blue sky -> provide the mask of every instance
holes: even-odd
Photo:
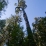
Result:
[[[32,22],[34,22],[34,19],[35,17],[43,17],[46,16],[45,11],[46,11],[46,0],[26,0],[27,7],[26,10],[25,9],[26,12],[28,17],[28,19],[31,27],[32,27]],[[1,19],[5,19],[10,17],[12,13],[14,15],[15,14],[15,5],[14,5],[17,2],[17,0],[9,0],[9,3],[8,6],[6,10],[5,14],[2,15]],[[25,23],[23,22],[23,25],[25,25]],[[6,15],[5,15],[6,14]]]

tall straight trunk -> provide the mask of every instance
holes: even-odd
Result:
[[[28,41],[28,46],[36,46],[36,44],[34,40],[32,32],[30,26],[26,13],[24,10],[25,9],[21,9],[23,10],[23,16],[26,24],[27,34],[28,32],[28,37],[29,43]]]

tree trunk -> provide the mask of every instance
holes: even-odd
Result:
[[[36,46],[36,44],[34,40],[32,32],[30,26],[26,13],[24,10],[25,9],[21,9],[23,10],[23,16],[26,24],[27,34],[28,32],[28,37],[29,43],[28,41],[28,46]]]

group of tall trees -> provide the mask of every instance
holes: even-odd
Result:
[[[34,38],[37,44],[37,46],[46,46],[46,17],[37,17],[39,18],[35,18],[35,22],[33,24],[33,32]]]
[[[16,13],[16,15],[13,15],[11,17],[5,20],[3,20],[4,21],[0,20],[0,30],[1,32],[0,32],[0,46],[3,46],[5,43],[7,46],[46,46],[46,17],[38,17],[38,18],[35,18],[35,22],[31,24],[33,25],[33,30],[32,31],[28,20],[27,14],[26,14],[25,9],[26,9],[27,5],[26,5],[25,0],[18,0],[18,5],[16,6],[16,8],[15,8],[15,13]],[[8,2],[7,0],[0,0],[0,14],[2,12],[2,10],[4,10],[8,3]],[[25,36],[25,34],[24,31],[23,31],[24,27],[23,26],[21,26],[22,19],[20,15],[20,13],[23,13],[23,16],[25,21],[25,25],[26,25],[26,31],[27,31],[27,35]],[[15,3],[15,4],[17,4]],[[5,23],[4,23],[5,22]],[[2,44],[3,44],[3,45]]]

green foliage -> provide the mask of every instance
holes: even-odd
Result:
[[[18,6],[17,4],[18,9],[17,7],[15,12],[17,13],[22,12],[22,7],[24,10],[27,6],[25,0],[18,0]]]
[[[8,42],[7,45],[10,46],[20,46],[24,45],[24,38],[25,40],[24,35],[23,29],[22,25],[21,27],[19,23],[21,22],[20,20],[22,20],[18,17],[20,16],[12,16],[11,18],[7,19],[6,24],[5,28],[6,26],[5,30],[8,31],[8,35],[7,38]],[[19,22],[18,24],[18,20]],[[7,26],[7,24],[8,24],[8,25]],[[27,41],[25,41],[25,42],[26,42]]]
[[[19,2],[18,6],[24,8],[24,10],[27,6],[25,0],[19,0]]]
[[[5,20],[0,20],[0,45],[3,41],[4,43],[4,30],[3,29],[5,25]]]
[[[1,15],[1,11],[5,11],[5,7],[6,7],[8,3],[7,0],[0,0],[0,13]]]
[[[45,46],[46,44],[45,45],[46,41],[46,17],[37,17],[39,18],[35,18],[35,23],[33,23],[34,31],[34,37],[37,44],[37,46],[41,45],[39,46]],[[37,38],[36,39],[36,37],[37,37]]]

